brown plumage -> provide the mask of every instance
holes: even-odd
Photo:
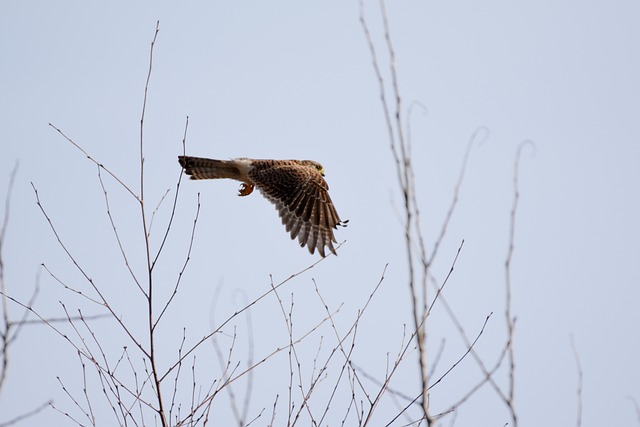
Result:
[[[254,186],[270,201],[274,204],[291,239],[297,238],[302,247],[306,246],[311,254],[317,249],[321,256],[325,256],[325,246],[336,255],[333,245],[336,241],[333,231],[338,226],[346,226],[347,221],[341,221],[328,193],[329,188],[323,177],[324,173],[323,167],[317,162],[308,160],[265,160],[242,158],[227,160],[221,160],[184,156],[178,156],[179,162],[191,179],[233,179],[242,182],[238,195],[245,196],[252,193]]]

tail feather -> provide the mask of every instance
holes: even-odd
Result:
[[[192,180],[207,179],[220,179],[225,178],[241,180],[241,175],[240,171],[235,165],[233,161],[212,159],[186,156],[179,156],[178,160],[180,164],[184,169],[186,174],[190,176]]]

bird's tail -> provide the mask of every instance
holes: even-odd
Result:
[[[211,159],[205,158],[185,156],[179,156],[178,159],[180,164],[184,169],[186,174],[190,176],[192,180],[205,179],[216,179],[225,178],[241,180],[241,174],[239,170],[232,161]]]

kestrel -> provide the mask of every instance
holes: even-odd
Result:
[[[328,193],[329,186],[324,179],[324,169],[319,163],[309,160],[270,160],[241,158],[222,160],[185,156],[179,156],[178,159],[186,174],[195,180],[228,178],[242,182],[238,196],[250,195],[255,187],[271,202],[275,205],[285,227],[292,239],[298,238],[301,247],[306,246],[312,255],[315,249],[325,258],[325,245],[332,253],[336,254],[333,244],[336,240],[332,231],[339,226],[346,226],[347,221],[341,221]]]

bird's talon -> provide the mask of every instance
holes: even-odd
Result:
[[[239,191],[238,196],[246,196],[252,193],[254,188],[254,186],[250,184],[245,183],[241,183]]]

